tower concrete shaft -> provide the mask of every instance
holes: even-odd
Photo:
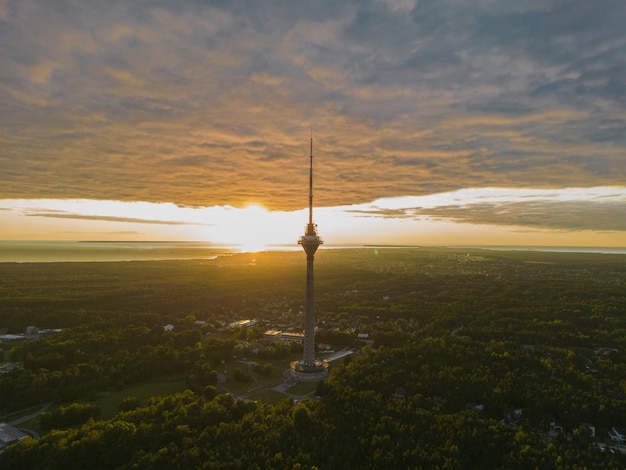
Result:
[[[306,308],[305,319],[304,340],[303,363],[307,366],[313,366],[315,362],[315,323],[316,323],[314,311],[314,254],[315,250],[319,244],[313,245],[305,246],[305,250],[307,254],[306,295]]]

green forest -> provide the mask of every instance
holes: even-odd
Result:
[[[305,257],[300,251],[238,254],[210,260],[78,263],[0,263],[0,329],[6,333],[23,333],[28,326],[62,331],[38,338],[3,342],[1,361],[16,365],[0,374],[0,422],[11,422],[22,413],[47,405],[46,411],[17,427],[35,431],[39,438],[27,437],[0,453],[0,468],[201,469],[387,469],[391,468],[492,469],[626,469],[626,448],[610,436],[626,433],[626,255],[439,248],[320,249],[316,255],[315,296],[318,341],[335,350],[349,348],[353,353],[330,363],[330,377],[322,382],[276,390],[290,361],[300,356],[300,345],[268,344],[263,335],[267,329],[302,330],[305,295]],[[249,327],[229,326],[244,318],[256,320]]]

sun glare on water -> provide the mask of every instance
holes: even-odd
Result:
[[[241,252],[247,253],[252,253],[265,251],[268,249],[268,245],[264,243],[260,242],[250,242],[248,243],[244,243],[238,246]]]
[[[214,227],[214,233],[221,241],[243,252],[256,252],[265,251],[271,246],[293,243],[297,244],[297,236],[293,229],[299,225],[293,221],[293,213],[272,212],[259,205],[254,204],[241,209],[232,209],[225,216],[226,220]]]

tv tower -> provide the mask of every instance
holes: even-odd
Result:
[[[313,140],[311,136],[310,145],[309,197],[309,212],[308,223],[305,229],[305,234],[301,236],[298,242],[303,248],[307,256],[306,287],[306,307],[305,318],[303,359],[292,363],[292,370],[296,375],[299,380],[319,380],[326,377],[328,364],[327,362],[315,359],[315,326],[314,301],[314,255],[318,248],[323,243],[322,238],[318,236],[316,224],[313,223]]]

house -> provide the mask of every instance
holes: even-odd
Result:
[[[271,344],[277,341],[281,341],[286,343],[290,343],[295,342],[300,344],[304,342],[304,334],[301,333],[285,332],[278,330],[267,330],[264,334],[264,339]]]
[[[39,331],[37,327],[33,326],[27,326],[25,335],[26,339],[38,339],[39,337]]]
[[[0,341],[11,341],[22,340],[26,337],[25,336],[24,334],[2,334],[4,335],[0,335]]]
[[[475,412],[480,414],[481,413],[484,411],[484,405],[481,403],[467,403],[467,408],[470,409]]]
[[[612,353],[618,354],[619,353],[619,349],[615,348],[605,347],[598,347],[594,348],[594,355],[597,357],[606,357],[610,355]]]
[[[247,320],[242,320],[230,323],[229,327],[233,328],[240,327],[238,328],[254,326],[256,324],[256,320],[255,320],[245,319]]]
[[[281,333],[281,331],[279,330],[274,330],[270,329],[265,332],[263,336],[266,341],[271,344],[272,344],[278,340]]]
[[[280,339],[285,342],[288,343],[297,343],[302,344],[304,341],[304,334],[300,333],[282,332],[280,335]]]
[[[555,437],[559,434],[564,432],[564,427],[555,423],[557,422],[553,420],[550,424],[549,427],[549,431],[548,433],[550,437]]]
[[[624,445],[624,440],[625,436],[618,431],[615,427],[612,427],[608,434],[611,439],[619,445]]]

